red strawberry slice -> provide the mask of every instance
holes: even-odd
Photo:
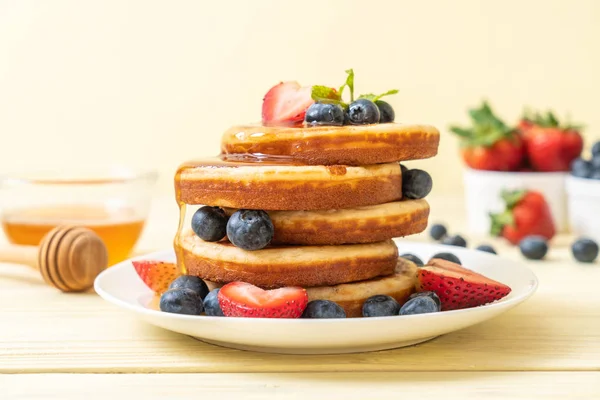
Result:
[[[223,286],[218,293],[218,301],[225,316],[234,317],[265,318],[299,318],[302,314],[308,302],[308,297],[305,289],[298,287],[288,287],[270,290],[264,290],[251,284],[243,282],[233,282]]]
[[[138,261],[131,261],[138,275],[147,286],[156,293],[161,294],[167,290],[170,283],[180,275],[180,272],[176,264],[167,262],[148,260],[142,260]]]
[[[432,259],[426,266],[419,268],[418,276],[417,291],[432,291],[436,293],[441,300],[442,310],[451,310],[475,307],[487,304],[500,299],[506,296],[511,292],[511,288],[499,282],[495,281],[473,271],[464,268],[457,264],[445,260],[437,259]]]
[[[294,81],[288,82],[282,82],[276,85],[269,90],[263,99],[262,112],[262,121],[264,125],[287,124],[293,124],[303,122],[308,107],[314,102],[311,96],[312,87],[301,87],[299,83]]]

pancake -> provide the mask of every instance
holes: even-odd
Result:
[[[364,280],[393,273],[398,257],[398,249],[392,240],[377,243],[330,246],[276,246],[254,251],[246,251],[238,248],[226,241],[212,243],[203,241],[192,232],[186,232],[176,238],[175,243],[178,264],[184,268],[187,274],[194,275],[206,280],[221,283],[236,281],[247,282],[263,288],[273,288],[287,286],[300,286],[304,287],[325,286]]]
[[[175,178],[175,187],[178,203],[199,204],[225,207],[270,210],[319,210],[361,207],[400,200],[402,196],[401,170],[398,163],[391,163],[363,166],[348,166],[296,165],[292,163],[264,162],[250,162],[246,163],[229,161],[217,157],[210,159],[187,163],[179,168]]]
[[[221,149],[223,154],[267,154],[273,156],[288,157],[312,165],[365,165],[431,158],[437,154],[440,132],[434,127],[426,125],[410,125],[395,123],[384,124],[335,126],[307,126],[291,127],[279,126],[269,127],[258,124],[235,126],[227,130],[222,137]]]
[[[419,233],[425,230],[427,226],[429,213],[429,205],[426,200],[404,200],[377,205],[346,209],[307,211],[268,211],[275,228],[275,234],[272,244],[323,245],[330,245],[360,243],[372,243]],[[231,215],[236,209],[225,209],[226,214]]]
[[[328,300],[338,303],[345,311],[347,317],[351,318],[358,317],[362,317],[362,308],[363,304],[369,297],[377,295],[388,295],[392,297],[402,305],[415,290],[417,271],[417,267],[414,263],[399,257],[394,273],[391,275],[372,279],[364,281],[331,286],[307,288],[307,292],[309,301],[316,300]]]
[[[393,274],[362,281],[331,286],[313,287],[306,288],[309,300],[329,300],[337,303],[344,309],[348,318],[362,317],[362,307],[365,301],[370,297],[376,295],[388,295],[392,297],[402,305],[415,290],[417,279],[417,266],[410,261],[402,258],[398,258],[396,267]],[[205,281],[211,290],[222,286],[224,284]]]

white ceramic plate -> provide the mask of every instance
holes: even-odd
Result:
[[[508,296],[492,304],[475,308],[420,315],[366,318],[309,320],[305,319],[267,319],[191,316],[161,312],[148,307],[154,295],[138,277],[130,261],[119,263],[100,274],[95,281],[95,290],[103,298],[151,324],[179,333],[192,336],[208,343],[244,350],[293,354],[328,354],[375,351],[412,345],[491,319],[524,301],[534,293],[538,285],[537,277],[528,268],[515,262],[490,254],[468,249],[398,240],[399,254],[410,252],[427,261],[435,252],[450,251],[460,258],[464,266],[510,286],[513,290]],[[166,261],[175,261],[174,251],[169,250],[146,255],[135,259],[154,259]]]

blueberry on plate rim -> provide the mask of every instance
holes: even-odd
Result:
[[[433,298],[426,296],[418,296],[408,300],[399,311],[399,315],[411,315],[440,312],[440,308]]]
[[[168,290],[161,295],[159,303],[160,310],[164,312],[189,315],[201,315],[204,309],[202,299],[198,293],[193,290],[185,288],[180,288],[176,289],[172,289]]]
[[[200,298],[204,299],[209,292],[208,286],[206,284],[202,279],[196,276],[192,275],[181,275],[171,282],[168,289],[182,289],[182,288],[194,290],[195,292],[199,294]]]
[[[362,311],[363,317],[379,317],[397,315],[400,309],[399,303],[392,297],[388,295],[377,295],[369,297],[363,304]]]
[[[439,297],[435,292],[429,291],[426,291],[422,292],[416,292],[410,295],[408,299],[409,300],[410,300],[414,298],[424,296],[429,297],[434,300],[434,302],[438,305],[438,309],[441,310],[441,301]]]
[[[218,299],[218,295],[220,288],[216,288],[209,292],[204,299],[204,311],[207,316],[224,316],[223,312],[220,306]]]
[[[332,301],[328,300],[311,300],[307,305],[301,317],[301,318],[318,319],[346,318],[346,314],[343,308],[338,304]]]

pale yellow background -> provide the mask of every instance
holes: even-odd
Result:
[[[449,122],[465,122],[465,109],[487,96],[503,117],[515,119],[525,104],[556,109],[562,115],[569,113],[587,125],[587,139],[600,138],[600,0],[506,1],[461,0],[457,1],[333,1],[319,0],[287,1],[82,1],[39,1],[0,1],[0,174],[27,165],[34,167],[111,163],[157,168],[161,172],[160,189],[164,194],[172,190],[172,176],[177,165],[185,159],[218,153],[221,132],[231,124],[259,120],[262,95],[277,81],[294,79],[303,84],[340,85],[346,68],[354,67],[358,91],[382,91],[396,87],[402,92],[391,99],[399,121],[432,123],[444,131],[438,158],[417,163],[433,173],[436,193],[457,189],[461,179],[455,140],[446,131]]]

